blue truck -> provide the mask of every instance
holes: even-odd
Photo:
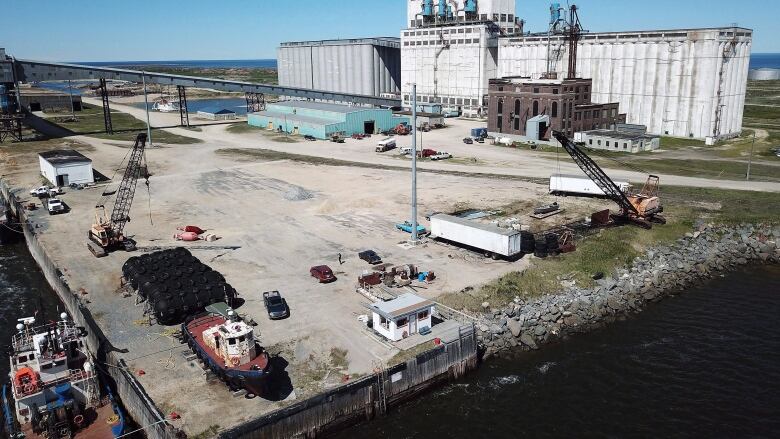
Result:
[[[407,233],[411,233],[412,231],[412,225],[409,221],[405,221],[402,223],[396,224],[396,228]],[[427,229],[423,226],[418,224],[417,229],[418,236],[419,235],[425,234],[427,233]]]

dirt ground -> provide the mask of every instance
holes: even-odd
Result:
[[[98,187],[78,191],[68,189],[61,197],[71,211],[51,218],[42,208],[31,214],[42,240],[74,291],[81,291],[96,319],[163,412],[177,411],[182,417],[179,425],[192,436],[215,425],[228,427],[354,377],[366,374],[399,353],[399,347],[377,339],[357,320],[370,301],[355,291],[356,278],[371,267],[356,257],[360,250],[375,249],[386,262],[414,264],[436,273],[437,279],[429,285],[417,285],[417,294],[434,300],[438,295],[481,285],[510,271],[523,270],[528,264],[528,257],[515,262],[489,260],[465,250],[430,241],[414,248],[404,245],[409,236],[396,230],[393,224],[410,218],[410,161],[393,152],[375,154],[376,138],[337,144],[322,141],[283,143],[260,131],[236,134],[221,125],[203,126],[198,132],[174,128],[173,133],[200,138],[205,142],[193,145],[158,145],[146,151],[151,174],[149,191],[139,183],[127,231],[141,247],[198,246],[191,252],[224,276],[246,302],[238,311],[256,321],[259,338],[272,354],[279,354],[276,364],[291,383],[278,391],[275,400],[234,398],[222,383],[207,383],[197,363],[184,360],[185,348],[172,337],[177,327],[146,326],[142,306],[116,292],[122,263],[131,255],[121,252],[96,260],[86,248],[86,234],[94,218],[94,206],[104,188]],[[570,165],[562,165],[549,156],[487,145],[464,145],[461,140],[477,122],[453,120],[450,127],[423,135],[423,146],[449,151],[458,159],[448,163],[421,161],[418,182],[420,220],[426,212],[508,208],[505,217],[517,217],[537,230],[545,228],[524,215],[533,207],[557,200],[547,194],[547,187],[528,180],[555,172],[574,172]],[[64,146],[77,148],[93,160],[94,169],[111,178],[130,149],[131,142],[117,142],[77,136],[71,139],[3,148],[3,174],[19,191],[21,197],[40,183],[37,152]],[[610,206],[609,202],[568,198],[562,201],[567,212],[545,221],[547,226],[576,219]],[[262,291],[280,290],[291,308],[291,318],[270,322],[262,305]],[[355,162],[351,165],[316,164],[284,159],[269,160],[249,153],[260,149]],[[177,226],[196,225],[222,237],[214,243],[179,243],[172,238]],[[339,278],[334,284],[320,284],[308,275],[310,266],[329,264]],[[179,114],[153,114],[154,126],[176,125]],[[144,118],[143,111],[117,103],[111,107]],[[412,143],[408,136],[399,140],[399,147]],[[636,177],[618,171],[613,178]],[[780,185],[770,185],[768,190],[778,190]]]

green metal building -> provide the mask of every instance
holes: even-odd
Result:
[[[347,137],[357,133],[366,134],[374,134],[394,128],[399,122],[399,118],[394,118],[391,110],[385,109],[308,101],[287,101],[267,104],[265,111],[248,114],[248,123],[253,126],[300,135],[310,135],[320,139],[327,139],[333,134],[339,133]]]

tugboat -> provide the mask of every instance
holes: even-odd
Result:
[[[238,317],[235,312],[222,303],[208,306],[206,313],[190,317],[182,324],[182,333],[189,347],[210,370],[233,390],[245,389],[247,398],[268,395],[268,381],[271,369],[268,353],[257,342],[252,327]]]
[[[36,327],[34,317],[19,319],[18,333],[13,336],[10,357],[10,383],[3,386],[3,410],[6,435],[12,439],[35,439],[108,438],[120,436],[124,429],[124,418],[118,405],[104,403],[100,396],[98,375],[85,344],[85,334],[63,313],[60,320]]]

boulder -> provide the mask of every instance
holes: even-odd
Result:
[[[538,344],[537,346],[536,340],[533,336],[527,333],[523,333],[520,337],[520,342],[532,349],[534,350],[538,349]]]
[[[510,319],[507,324],[510,331],[513,337],[517,337],[520,336],[521,332],[522,325],[519,321],[512,319]]]

